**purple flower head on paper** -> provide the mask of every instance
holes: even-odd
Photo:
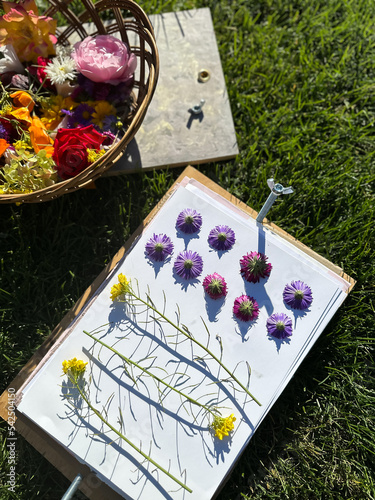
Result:
[[[188,250],[179,253],[175,261],[174,266],[175,271],[178,275],[186,280],[196,278],[202,273],[203,265],[203,261],[201,256],[196,252]]]
[[[227,285],[225,280],[222,276],[215,272],[214,274],[208,275],[204,278],[203,282],[203,286],[206,293],[213,299],[218,299],[227,295]]]
[[[176,223],[177,228],[183,232],[189,234],[197,232],[200,230],[202,223],[202,218],[200,214],[194,209],[186,208],[178,215]]]
[[[243,295],[236,298],[234,302],[233,311],[234,315],[239,319],[243,321],[253,321],[258,317],[259,313],[259,306],[255,299],[247,295]]]
[[[283,299],[287,305],[294,309],[298,309],[303,310],[308,308],[311,304],[313,299],[312,294],[311,288],[301,281],[297,280],[298,281],[293,281],[285,286],[283,293]]]
[[[160,235],[153,234],[153,237],[150,238],[146,244],[145,249],[147,256],[151,259],[155,261],[164,261],[167,257],[173,253],[174,246],[171,240],[167,235],[163,234],[158,234]]]
[[[235,234],[233,230],[229,226],[223,225],[218,225],[210,231],[208,238],[208,242],[210,246],[217,250],[227,251],[227,250],[231,249],[235,242]]]
[[[244,278],[249,282],[255,283],[259,282],[260,278],[265,278],[269,276],[272,268],[271,264],[267,262],[268,258],[262,253],[253,251],[245,255],[244,255],[240,261],[240,265],[241,267],[240,271]]]
[[[284,339],[292,335],[292,320],[286,314],[282,313],[273,313],[267,320],[266,325],[268,333],[272,336],[279,339]]]

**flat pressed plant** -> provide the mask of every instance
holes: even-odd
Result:
[[[187,328],[183,328],[166,317],[164,313],[158,310],[152,301],[149,295],[147,294],[147,300],[142,299],[139,295],[134,292],[130,281],[123,274],[119,274],[118,278],[119,282],[112,287],[111,292],[111,299],[114,301],[121,301],[126,302],[127,300],[126,296],[130,297],[139,303],[145,306],[156,313],[159,318],[153,318],[155,321],[161,319],[169,324],[185,337],[190,340],[200,348],[211,358],[216,361],[219,365],[229,376],[231,381],[238,385],[249,397],[261,407],[261,404],[242,382],[235,376],[233,372],[226,367],[220,359],[213,352],[194,337]]]
[[[120,431],[109,422],[98,409],[93,406],[84,388],[84,381],[83,376],[85,372],[87,363],[85,363],[81,360],[77,360],[77,358],[75,358],[63,362],[63,373],[67,376],[69,381],[76,390],[78,391],[79,395],[86,404],[89,409],[99,418],[102,423],[112,431],[121,439],[124,441],[144,458],[156,467],[174,481],[185,490],[191,493],[192,491],[188,486],[173,475],[148,455],[132,442]],[[68,400],[70,400],[69,396],[66,396]]]
[[[209,406],[202,403],[165,381],[163,378],[159,377],[133,360],[123,354],[114,348],[95,336],[91,332],[84,331],[85,334],[110,351],[122,359],[127,364],[137,368],[143,373],[151,377],[156,383],[164,385],[168,389],[179,395],[182,399],[183,403],[188,402],[204,410],[205,414],[212,420],[208,426],[215,431],[215,436],[221,440],[224,436],[228,436],[230,431],[234,429],[233,422],[236,420],[232,413],[229,417],[222,417],[222,410],[216,406]],[[131,377],[134,382],[136,381]]]

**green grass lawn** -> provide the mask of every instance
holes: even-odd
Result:
[[[265,179],[274,177],[285,185],[293,185],[296,194],[273,206],[268,218],[317,252],[342,268],[357,281],[356,286],[317,342],[254,436],[219,496],[219,500],[258,499],[375,499],[375,429],[374,356],[375,322],[374,264],[375,108],[375,4],[370,0],[168,0],[145,0],[140,3],[148,14],[210,6],[234,119],[240,153],[233,161],[199,166],[202,172],[256,210],[260,209],[269,192]],[[0,342],[0,387],[2,391],[154,206],[183,170],[179,168],[98,180],[96,190],[83,190],[40,205],[0,205],[1,311]],[[5,486],[0,486],[0,499],[58,500],[70,485],[68,481],[19,436],[17,442],[17,493],[9,494]],[[7,480],[6,425],[1,420],[0,484]]]

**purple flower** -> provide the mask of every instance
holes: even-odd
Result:
[[[177,228],[183,232],[189,234],[194,233],[199,231],[202,224],[202,217],[197,211],[193,209],[189,208],[185,209],[178,215],[176,223]]]
[[[146,244],[145,249],[146,253],[151,260],[157,261],[161,261],[165,260],[168,256],[172,254],[174,248],[173,244],[168,236],[164,234],[158,234],[160,235],[153,234],[153,237],[150,238]]]
[[[307,309],[311,304],[313,299],[312,294],[311,288],[303,282],[298,280],[299,281],[293,281],[285,286],[283,293],[283,298],[286,304],[295,309]]]
[[[5,139],[8,143],[9,139],[9,135],[8,132],[4,126],[0,123],[0,137],[1,139]]]
[[[203,286],[207,294],[213,299],[218,299],[226,296],[227,292],[227,285],[225,280],[222,276],[215,272],[214,274],[208,275],[204,278],[203,282]]]
[[[94,108],[86,103],[80,103],[74,110],[72,116],[68,120],[69,124],[73,123],[71,124],[82,126],[89,126],[92,122],[92,113],[94,112]]]
[[[268,258],[263,254],[259,252],[253,251],[242,257],[240,261],[240,265],[241,267],[240,271],[244,278],[249,282],[255,283],[259,282],[260,278],[265,278],[269,276],[272,268],[271,264],[267,262]]]
[[[202,258],[198,253],[187,250],[179,253],[176,259],[174,264],[174,268],[177,274],[181,277],[185,279],[189,279],[196,278],[202,273],[203,266],[203,262]]]
[[[233,230],[229,226],[223,225],[218,225],[210,231],[208,238],[208,242],[210,246],[211,246],[217,250],[221,250],[225,251],[231,249],[235,242],[235,234]]]
[[[259,306],[255,299],[247,295],[243,295],[236,298],[234,302],[233,312],[235,316],[239,319],[243,321],[250,321],[254,320],[258,317],[259,313]]]
[[[292,335],[292,320],[286,314],[282,313],[273,313],[267,320],[266,325],[268,333],[269,334],[279,339],[284,339]]]

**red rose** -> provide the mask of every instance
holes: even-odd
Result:
[[[54,143],[54,152],[52,157],[56,164],[56,168],[60,177],[66,179],[76,176],[78,174],[88,166],[87,149],[100,150],[100,147],[106,137],[94,129],[93,125],[81,128],[67,129],[59,128]]]

